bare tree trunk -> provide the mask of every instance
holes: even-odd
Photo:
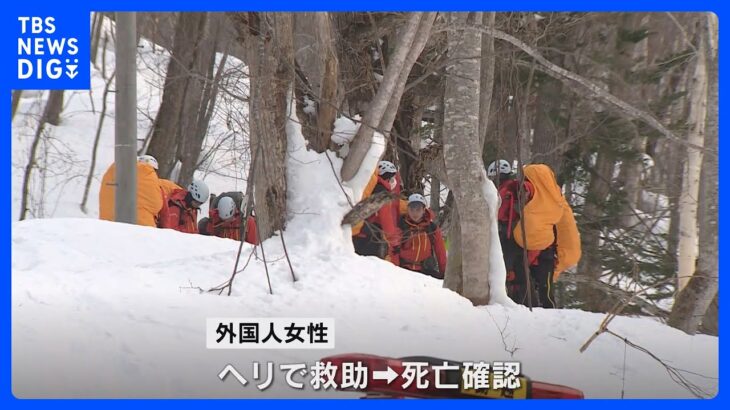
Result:
[[[95,68],[97,66],[97,60],[98,52],[104,19],[104,14],[101,12],[94,12],[93,22],[92,26],[91,35],[91,41],[90,56],[91,62]]]
[[[63,109],[64,99],[64,90],[50,90],[49,96],[46,107],[46,122],[53,125],[60,125],[60,115]]]
[[[101,68],[102,78],[107,79],[106,70],[106,56],[107,46],[109,38],[107,34],[105,32],[102,48],[102,61]]]
[[[11,110],[12,108],[11,117],[11,121],[12,121],[19,105],[20,100],[22,95],[22,90],[14,90],[12,91],[12,95]]]
[[[51,117],[55,115],[57,120],[59,111],[58,109],[59,99],[62,105],[63,90],[51,90],[43,112],[43,113],[38,123],[32,144],[31,144],[28,161],[25,167],[21,191],[20,221],[26,219],[29,210],[30,192],[30,182],[33,170],[36,166],[36,153],[46,125]]]
[[[448,235],[449,243],[449,248],[446,272],[445,272],[443,284],[444,287],[462,295],[464,294],[464,277],[463,273],[464,267],[464,262],[462,248],[462,235],[458,209],[455,205],[451,211]]]
[[[320,64],[322,68],[321,74],[319,98],[317,105],[317,138],[309,145],[317,152],[323,152],[330,146],[330,139],[339,105],[338,87],[339,83],[339,63],[336,51],[336,37],[333,29],[332,18],[328,12],[316,13],[317,41],[320,51]]]
[[[491,110],[491,103],[493,95],[495,68],[495,59],[494,36],[486,33],[482,35],[481,53],[480,82],[479,125],[479,135],[480,147],[483,147],[486,137],[488,122]],[[487,27],[495,28],[495,23],[496,13],[494,12],[483,13],[482,23]]]
[[[406,76],[410,71],[411,67],[406,67],[406,63],[409,53],[415,50],[412,46],[422,21],[423,13],[411,13],[408,22],[397,42],[395,49],[376,95],[369,108],[358,131],[353,140],[348,155],[343,164],[341,174],[343,181],[349,181],[354,177],[359,169],[372,143],[374,131],[381,123],[391,100],[396,98],[398,102],[402,96],[395,94],[402,73],[406,70]]]
[[[601,236],[602,219],[604,215],[602,208],[603,203],[609,195],[615,162],[612,154],[604,150],[600,150],[597,155],[595,164],[593,168],[583,211],[583,229],[581,230],[582,256],[578,266],[578,272],[592,280],[598,281],[603,271],[602,261],[598,252]],[[599,291],[593,287],[579,283],[578,290],[579,298],[584,304],[585,310],[602,312],[606,311],[609,307]]]
[[[621,218],[621,224],[625,227],[635,226],[639,221],[636,215],[632,212],[637,206],[641,190],[640,181],[642,166],[641,154],[645,152],[646,137],[640,134],[637,124],[628,120],[621,120],[620,125],[624,135],[622,139],[630,145],[632,153],[637,155],[633,158],[626,156],[622,159],[620,173],[618,179],[621,183],[625,201]],[[647,49],[648,37],[638,41],[622,40],[620,34],[617,34],[616,47],[613,64],[616,68],[615,80],[611,81],[611,90],[618,98],[634,103],[641,100],[641,96],[646,94],[646,87],[641,84],[631,83],[629,79],[637,77],[636,71],[647,65]],[[618,32],[635,32],[641,29],[646,22],[637,14],[620,14],[617,18],[621,23]]]
[[[686,161],[686,148],[679,146],[672,146],[670,152],[671,154],[666,156],[666,161],[672,161],[673,167],[669,165],[665,185],[667,187],[668,203],[670,211],[670,216],[669,229],[667,241],[667,253],[672,256],[673,260],[674,272],[677,271],[677,260],[679,237],[679,199],[681,195],[684,165]]]
[[[250,141],[252,155],[258,158],[254,171],[254,195],[257,218],[257,225],[262,239],[268,239],[276,231],[284,228],[286,217],[286,169],[287,145],[286,124],[290,114],[287,110],[289,99],[293,90],[295,71],[293,40],[293,13],[228,13],[244,44],[249,64],[250,80]]]
[[[460,241],[462,270],[463,295],[476,305],[489,304],[489,268],[490,222],[487,211],[488,205],[481,187],[487,182],[481,155],[479,130],[480,76],[480,62],[470,57],[481,54],[481,33],[459,29],[469,21],[481,21],[481,13],[449,13],[447,17],[448,25],[453,28],[447,33],[448,45],[448,57],[452,62],[447,69],[446,88],[444,102],[444,157],[449,186],[454,195],[460,230],[459,240],[451,238],[452,246]],[[459,282],[458,278],[452,277],[444,280],[444,286],[456,286]],[[447,275],[457,273],[452,270],[447,269]]]
[[[214,109],[218,84],[222,75],[226,59],[222,59],[221,64],[216,72],[215,67],[216,57],[215,52],[217,48],[222,28],[223,15],[216,13],[208,13],[204,26],[200,31],[194,49],[192,68],[187,84],[181,119],[180,139],[178,143],[178,158],[182,164],[177,180],[178,184],[185,186],[192,181],[194,172],[197,168],[200,155],[207,131],[210,118]]]
[[[561,156],[562,152],[559,148],[559,130],[553,119],[558,117],[560,110],[562,95],[562,91],[561,83],[557,80],[546,77],[541,83],[537,91],[536,112],[534,131],[534,136],[531,147],[532,155],[532,160],[537,163],[543,163],[548,165],[552,168],[556,175],[560,175],[562,165]]]
[[[181,122],[186,96],[187,86],[195,61],[196,45],[204,32],[206,19],[206,13],[192,12],[181,12],[178,16],[175,32],[175,40],[170,59],[168,64],[161,104],[156,118],[148,152],[158,160],[159,166],[158,172],[161,177],[168,178],[175,164],[177,151],[184,128]]]
[[[719,292],[718,292],[706,312],[699,330],[705,334],[717,336],[719,335]]]
[[[641,177],[643,166],[641,156],[634,160],[623,160],[618,180],[622,181],[624,197],[626,204],[622,217],[622,226],[627,227],[636,225],[639,221],[636,215],[633,214],[632,209],[637,209],[642,191],[641,182]],[[643,154],[645,151],[646,137],[640,136],[637,131],[634,135],[632,143],[632,150],[638,154]]]
[[[379,129],[387,135],[391,130],[403,95],[408,78],[413,67],[429,39],[434,20],[437,13],[432,12],[428,13],[423,13],[415,38],[407,55],[401,71],[395,85],[394,91],[391,95],[379,124]]]
[[[441,208],[440,198],[441,182],[438,175],[431,174],[431,183],[430,187],[431,191],[430,198],[430,207],[436,215],[439,215]],[[434,142],[437,144],[442,144],[443,140],[443,97],[442,95],[438,104],[438,109],[435,116],[434,127]],[[426,168],[425,164],[423,168]]]
[[[682,192],[679,202],[679,233],[678,252],[677,289],[681,291],[687,284],[695,270],[698,252],[698,239],[697,216],[700,175],[703,153],[694,149],[688,149],[683,181]],[[690,127],[687,140],[692,144],[702,146],[704,141],[707,113],[707,65],[705,51],[707,46],[703,35],[700,40],[693,74],[690,78],[690,83],[687,88],[689,92],[689,114],[688,123]]]
[[[691,334],[695,333],[702,322],[711,304],[718,294],[719,277],[718,262],[719,258],[718,239],[718,159],[713,155],[705,155],[703,162],[705,180],[701,181],[705,186],[706,197],[702,204],[706,207],[699,225],[699,253],[696,270],[687,284],[678,294],[668,321],[669,325]],[[700,101],[700,105],[708,107],[705,124],[704,146],[709,149],[718,149],[718,75],[717,42],[717,21],[713,13],[706,13],[704,17],[703,32],[697,59],[702,59],[706,65],[706,82],[705,89],[707,93],[704,101]],[[697,129],[697,123],[693,128]]]
[[[116,75],[112,74],[106,82],[102,98],[102,105],[98,124],[91,155],[91,162],[88,175],[87,176],[84,192],[80,206],[82,212],[87,213],[87,208],[86,206],[91,185],[95,169],[97,156],[97,152],[102,130],[106,115],[107,109],[107,98],[110,91],[111,85]]]

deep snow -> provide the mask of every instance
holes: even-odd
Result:
[[[231,297],[199,292],[196,287],[209,289],[229,279],[239,243],[233,241],[95,220],[100,176],[113,159],[113,97],[99,152],[99,160],[86,215],[78,207],[86,172],[104,83],[94,69],[92,96],[79,91],[68,97],[60,126],[48,129],[57,142],[48,151],[63,153],[71,160],[49,161],[45,184],[34,184],[35,198],[44,198],[43,218],[14,223],[12,230],[12,294],[13,392],[20,397],[230,397],[353,396],[349,393],[298,391],[286,387],[281,372],[276,374],[273,388],[261,393],[252,385],[243,388],[231,379],[222,382],[216,377],[226,364],[232,364],[251,381],[251,361],[283,363],[311,362],[336,353],[359,352],[395,356],[429,355],[452,360],[521,361],[524,373],[534,379],[583,389],[587,397],[619,397],[625,384],[625,397],[693,397],[673,381],[662,365],[610,335],[601,335],[583,355],[577,350],[596,330],[605,315],[572,310],[548,310],[498,305],[476,308],[460,296],[443,288],[441,281],[398,268],[377,258],[354,255],[347,228],[338,224],[349,207],[347,196],[358,198],[369,171],[341,188],[337,177],[343,161],[331,152],[327,156],[308,151],[295,121],[289,123],[288,206],[290,212],[284,237],[298,281],[294,283],[278,236],[264,243],[274,295],[269,294],[263,263],[256,257],[236,280]],[[217,317],[334,317],[337,337],[334,350],[208,350],[205,346],[205,319]],[[609,328],[653,352],[672,366],[709,377],[684,374],[710,394],[717,394],[718,338],[703,335],[689,336],[649,318],[618,317]],[[25,164],[32,128],[46,94],[26,94],[13,125],[13,218],[18,217],[21,167]],[[213,192],[245,188],[245,158],[237,150],[245,136],[238,136],[215,155],[198,177],[204,177]],[[146,64],[139,63],[140,108],[154,115],[159,103],[159,86],[167,55],[164,51],[153,52],[148,44],[139,51]],[[376,134],[367,167],[374,170],[381,142]],[[213,118],[212,133],[222,135],[229,132],[223,118]],[[149,119],[140,117],[139,136],[144,136],[149,128]],[[352,130],[352,124],[341,118],[337,130]],[[245,244],[242,255],[245,261],[252,249]],[[490,187],[483,187],[488,198],[494,195]],[[93,98],[97,113],[92,113],[89,98]]]

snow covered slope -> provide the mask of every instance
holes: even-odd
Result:
[[[14,223],[12,231],[12,382],[15,395],[22,397],[341,397],[351,393],[296,391],[287,386],[282,373],[276,373],[273,387],[261,393],[253,383],[244,388],[231,379],[221,382],[216,375],[230,363],[252,381],[252,362],[309,363],[336,353],[357,352],[394,356],[427,355],[459,361],[521,361],[524,373],[537,380],[583,389],[587,397],[621,397],[623,388],[626,397],[693,397],[677,383],[660,363],[609,335],[601,335],[583,355],[577,350],[595,332],[604,316],[575,310],[547,310],[498,305],[475,308],[467,300],[441,286],[443,282],[398,268],[377,258],[354,255],[347,228],[338,224],[349,206],[346,196],[360,187],[340,187],[336,177],[343,162],[330,152],[328,156],[307,151],[295,122],[289,125],[288,201],[289,217],[284,238],[298,282],[294,282],[278,236],[263,243],[274,293],[270,295],[260,252],[236,279],[231,297],[199,292],[224,283],[232,273],[238,242],[96,220],[99,178],[113,158],[113,109],[103,130],[95,179],[91,188],[88,215],[79,210],[104,83],[94,69],[93,92],[69,94],[60,127],[50,127],[46,171],[34,185],[34,217],[49,217]],[[217,317],[334,317],[337,338],[333,350],[206,350],[205,319]],[[717,393],[718,338],[701,335],[690,336],[650,319],[618,317],[610,329],[655,354],[709,394]],[[44,95],[26,93],[13,125],[13,219],[17,218],[22,169]],[[159,84],[167,55],[146,45],[140,52],[140,109],[153,116],[159,103]],[[233,168],[212,166],[200,173],[215,192],[246,188],[239,171],[246,168],[234,143],[214,155],[213,165],[231,163]],[[146,135],[150,119],[140,117],[139,136]],[[212,127],[223,136],[227,131],[220,119],[214,119]],[[242,255],[245,261],[253,249],[245,244]]]
[[[190,286],[207,289],[225,281],[231,274],[238,242],[88,219],[48,219],[19,222],[13,226],[13,299],[13,392],[20,397],[54,396],[213,397],[284,397],[316,395],[311,389],[301,392],[289,388],[278,373],[273,388],[261,393],[252,385],[243,388],[232,380],[221,382],[216,375],[231,362],[251,381],[251,361],[282,363],[311,362],[334,353],[361,352],[392,356],[427,355],[456,360],[521,360],[524,372],[535,379],[581,388],[588,397],[620,397],[625,370],[625,397],[690,397],[689,393],[675,384],[662,366],[643,353],[630,349],[625,352],[623,343],[610,335],[601,335],[583,355],[577,349],[596,329],[604,316],[580,311],[496,307],[475,308],[466,300],[441,287],[440,281],[391,266],[373,257],[362,257],[325,245],[329,238],[318,241],[312,232],[294,229],[286,233],[287,246],[298,281],[293,283],[278,237],[264,243],[274,294],[269,295],[262,262],[254,261],[237,277],[231,297],[202,293]],[[205,319],[211,317],[335,317],[335,350],[207,350],[205,346]],[[652,320],[617,317],[610,329],[645,347],[675,367],[713,377],[718,377],[718,338],[687,335]],[[686,375],[709,392],[716,390],[718,381]],[[319,392],[319,396],[334,397],[338,394]],[[243,256],[251,251],[247,244]]]

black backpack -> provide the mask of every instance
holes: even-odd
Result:
[[[243,203],[244,197],[244,193],[239,191],[232,191],[230,192],[225,192],[217,196],[215,195],[211,195],[210,205],[209,207],[209,211],[217,208],[218,202],[222,197],[227,196],[233,199],[236,205],[237,209],[241,210],[244,205]]]

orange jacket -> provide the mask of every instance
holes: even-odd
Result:
[[[137,224],[147,226],[156,226],[156,218],[163,206],[163,195],[161,191],[158,177],[155,170],[150,165],[142,163],[137,163]],[[112,164],[107,170],[103,176],[99,193],[99,218],[103,220],[115,221],[115,193],[116,189],[115,174],[115,164]]]
[[[163,228],[172,229],[186,233],[198,233],[197,220],[197,209],[188,206],[185,200],[188,190],[180,189],[172,192],[165,202],[158,218],[158,227]]]
[[[421,221],[417,223],[411,220],[408,215],[400,217],[399,226],[402,237],[400,248],[400,266],[410,270],[421,271],[423,262],[434,255],[438,263],[439,272],[443,278],[445,272],[447,260],[446,251],[441,230],[433,221],[433,212],[428,208]]]
[[[161,178],[159,178],[159,184],[165,196],[165,197],[169,197],[173,191],[177,190],[182,189],[182,187],[173,182],[173,181]]]
[[[523,172],[535,189],[532,198],[525,206],[523,212],[528,251],[541,251],[555,243],[557,250],[557,260],[554,275],[555,282],[561,272],[577,264],[581,255],[580,238],[572,210],[563,196],[552,171],[546,164],[534,164],[525,166]],[[513,230],[514,238],[518,245],[524,248],[524,239],[522,233],[522,220],[516,224]]]
[[[232,218],[227,221],[223,221],[220,217],[217,209],[213,209],[209,211],[209,221],[206,227],[208,232],[201,232],[201,234],[211,235],[241,241],[241,213],[239,212]],[[258,243],[256,222],[254,216],[249,216],[247,222],[245,240],[247,243],[254,244]]]

